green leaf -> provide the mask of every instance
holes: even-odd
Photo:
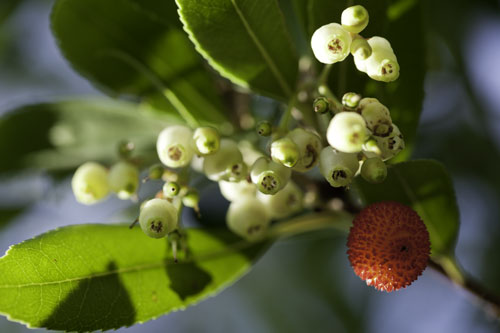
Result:
[[[453,186],[451,179],[443,165],[435,161],[429,160],[417,160],[396,164],[389,168],[388,177],[382,184],[375,185],[370,184],[359,178],[356,180],[354,188],[360,195],[365,204],[384,201],[396,201],[410,206],[418,213],[425,223],[430,234],[432,257],[437,259],[453,255],[459,227],[459,214]]]
[[[389,40],[394,50],[401,68],[399,79],[391,83],[378,82],[371,79],[365,74],[357,71],[351,56],[347,60],[335,66],[330,76],[329,84],[333,91],[340,97],[346,92],[353,91],[360,93],[365,97],[376,97],[385,105],[389,107],[393,121],[399,128],[404,136],[406,147],[393,161],[399,161],[408,159],[415,143],[416,133],[424,97],[424,81],[426,70],[426,48],[422,1],[404,0],[391,1],[389,6],[386,2],[371,0],[363,0],[356,3],[366,7],[370,16],[370,22],[365,30],[360,33],[364,37],[381,36]],[[316,29],[325,24],[333,22],[340,22],[341,13],[347,7],[346,2],[326,0],[299,0],[307,1],[308,15],[309,38]]]
[[[103,162],[112,162],[118,160],[117,146],[120,141],[127,139],[135,143],[138,156],[146,161],[157,160],[155,156],[155,144],[157,135],[168,123],[179,122],[178,118],[162,115],[155,115],[150,108],[140,107],[135,104],[99,98],[95,99],[75,100],[38,104],[23,107],[6,113],[0,120],[0,156],[4,156],[0,165],[0,173],[32,168],[42,168],[55,171],[71,169],[89,160],[95,160]]]
[[[17,7],[21,4],[22,0],[2,0],[0,3],[0,24],[2,24]]]
[[[14,246],[0,260],[0,312],[12,320],[24,323],[29,327],[44,327],[49,329],[71,331],[88,331],[113,329],[147,321],[172,311],[182,309],[215,294],[245,273],[260,251],[261,246],[254,246],[243,251],[236,251],[233,247],[241,241],[227,230],[210,231],[198,229],[187,229],[187,243],[191,260],[184,260],[174,263],[166,239],[150,239],[138,228],[130,229],[124,225],[80,225],[66,227],[52,231]]]
[[[202,122],[219,123],[226,119],[220,99],[216,92],[212,76],[205,70],[203,62],[186,35],[180,28],[174,1],[148,0],[57,0],[54,6],[51,20],[53,33],[63,54],[77,71],[99,87],[111,94],[119,94],[139,96],[149,99],[159,95],[168,100],[165,107],[170,113],[174,110],[181,112],[178,101],[189,111],[188,120],[195,119]]]
[[[281,12],[276,0],[177,0],[180,15],[185,29],[189,34],[197,49],[221,75],[228,78],[234,83],[251,89],[259,93],[283,100],[287,100],[294,91],[297,77],[298,60]]]

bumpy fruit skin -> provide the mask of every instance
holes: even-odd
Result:
[[[87,205],[94,204],[103,199],[109,194],[108,173],[107,169],[103,166],[94,162],[86,162],[77,169],[72,179],[72,189],[76,199],[80,203]]]
[[[250,241],[258,241],[265,237],[271,219],[264,206],[261,202],[254,197],[249,196],[242,199],[231,203],[227,212],[226,221],[229,229],[238,235]]]
[[[139,219],[139,223],[144,233],[150,237],[155,238],[162,238],[177,228],[178,222],[178,212],[174,205],[170,202],[164,199],[154,198],[142,204],[141,207]]]
[[[191,129],[185,126],[179,125],[175,125],[165,128],[159,135],[157,141],[157,151],[160,161],[165,165],[172,168],[176,168],[185,166],[189,164],[195,152],[193,140],[193,133]]]
[[[111,191],[117,194],[118,198],[125,200],[129,199],[136,193],[139,186],[139,172],[138,168],[134,165],[127,162],[121,161],[112,166],[109,172],[108,180]]]
[[[355,273],[370,286],[374,286],[377,290],[390,292],[407,286],[417,279],[427,266],[430,254],[430,243],[429,234],[424,223],[415,211],[408,207],[396,202],[380,202],[371,205],[362,210],[355,218],[348,237],[347,248],[348,258]]]
[[[325,64],[330,64],[342,61],[349,55],[352,38],[348,31],[343,28],[340,24],[334,23],[330,23],[319,28],[314,32],[311,41],[311,46],[314,54],[317,60]]]

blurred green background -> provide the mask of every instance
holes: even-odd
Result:
[[[174,313],[144,324],[120,330],[130,332],[437,332],[499,332],[499,323],[484,313],[465,292],[456,288],[429,268],[409,289],[389,294],[379,292],[365,286],[350,269],[345,252],[345,235],[321,232],[279,242],[259,261],[251,272],[221,294],[185,311]],[[461,215],[460,235],[457,245],[457,257],[464,268],[489,289],[500,295],[500,262],[497,256],[500,249],[500,2],[496,1],[426,0],[425,4],[426,40],[429,52],[425,85],[425,100],[413,158],[433,158],[442,162],[452,174]],[[59,53],[49,29],[50,0],[0,0],[0,113],[28,103],[54,100],[66,96],[102,95],[71,69]],[[83,207],[74,201],[67,179],[54,180],[38,172],[19,174],[0,177],[0,252],[4,253],[9,246],[58,226],[80,223],[121,221],[127,204],[114,199],[92,207]],[[202,210],[217,204],[221,211],[210,212],[213,218],[223,219],[224,200],[218,196],[215,186],[202,196]],[[27,332],[28,328],[0,317],[0,332]],[[27,202],[34,202],[30,209],[19,212],[16,208]],[[10,156],[0,156],[0,163],[6,163]]]

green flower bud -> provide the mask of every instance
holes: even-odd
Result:
[[[389,136],[383,137],[375,137],[380,148],[381,152],[381,158],[385,161],[397,155],[400,151],[404,149],[405,145],[403,137],[398,127],[394,124],[391,125],[393,129]]]
[[[285,137],[272,142],[270,150],[271,150],[271,157],[274,161],[283,165],[290,168],[297,164],[298,159],[299,161],[300,154],[298,146],[288,137]]]
[[[193,208],[198,211],[198,206],[200,199],[199,192],[195,189],[189,189],[186,194],[182,197],[182,202],[184,206],[188,207]]]
[[[88,205],[94,204],[103,199],[109,194],[108,173],[107,169],[103,166],[94,162],[86,162],[78,168],[72,178],[72,189],[76,199],[80,203]]]
[[[361,110],[361,114],[365,121],[368,129],[370,129],[375,136],[388,136],[392,131],[392,121],[389,110],[382,104],[378,100],[372,101],[374,99],[370,99],[369,103],[359,103],[363,106],[359,109]]]
[[[157,152],[160,159],[163,164],[169,167],[176,168],[185,166],[189,164],[195,152],[193,145],[193,133],[191,129],[185,126],[179,125],[174,125],[166,128],[162,131],[158,137],[157,144]]]
[[[322,174],[332,187],[344,187],[349,185],[359,168],[359,164],[357,154],[353,153],[345,153],[334,150],[332,147],[325,147],[322,151],[320,157],[320,172]]]
[[[331,109],[331,104],[329,100],[325,97],[319,97],[315,99],[313,103],[313,108],[316,113],[320,113],[321,114],[329,112]]]
[[[180,191],[180,185],[176,182],[166,182],[163,187],[163,195],[168,198],[169,197],[174,197],[178,195]]]
[[[370,57],[372,53],[372,49],[368,41],[361,37],[359,37],[354,39],[351,45],[351,49],[350,51],[352,55],[356,58],[363,60],[365,60]]]
[[[354,58],[357,69],[368,74],[368,76],[377,81],[390,82],[396,80],[399,76],[399,72],[400,68],[393,50],[389,42],[384,38],[376,36],[367,40],[372,49],[372,53],[370,57],[363,59],[357,55]]]
[[[369,22],[369,15],[367,10],[363,6],[359,5],[355,5],[347,8],[342,12],[341,17],[341,23],[343,28],[352,33],[359,33],[366,28]]]
[[[342,61],[349,55],[351,43],[352,39],[348,31],[347,31],[340,25],[336,23],[331,23],[318,28],[313,35],[311,41],[311,46],[314,54],[317,60],[325,64],[330,64]]]
[[[326,134],[328,143],[334,148],[342,152],[351,153],[356,153],[362,151],[362,146],[368,136],[365,121],[362,116],[355,112],[340,112],[334,116],[329,125]]]
[[[361,95],[358,94],[353,92],[347,92],[349,93],[345,93],[342,98],[342,104],[347,107],[350,108],[356,108],[360,102],[361,98]]]
[[[203,170],[208,178],[214,181],[226,180],[227,181],[239,181],[245,178],[248,172],[246,164],[243,162],[243,158],[236,142],[228,139],[222,139],[220,143],[220,148],[216,153],[206,156],[203,162]]]
[[[364,161],[361,168],[361,175],[366,181],[371,183],[376,184],[383,182],[387,176],[387,167],[380,157],[372,157]]]
[[[209,127],[200,127],[195,130],[193,137],[194,143],[198,154],[203,156],[212,154],[216,152],[219,148],[220,142],[220,136],[218,132],[215,128]]]
[[[265,157],[261,157],[253,164],[251,170],[250,174],[252,182],[256,185],[259,191],[266,194],[275,194],[285,186],[289,180],[291,175],[291,169],[284,166],[280,164],[274,162]]]
[[[316,165],[319,160],[319,155],[322,148],[321,140],[318,135],[313,132],[305,130],[301,128],[296,128],[287,134],[287,138],[288,137],[297,145],[299,153],[299,158],[297,162],[292,168],[296,171],[303,172],[307,171],[311,169]]]
[[[231,203],[227,212],[226,221],[228,228],[236,234],[250,241],[257,241],[263,239],[267,232],[271,219],[263,203],[258,200],[254,197],[249,196],[237,201]]]
[[[158,163],[153,165],[149,168],[148,177],[150,179],[159,179],[161,178],[163,174],[165,169],[164,169],[163,165],[162,165]]]
[[[301,211],[303,207],[304,196],[302,191],[293,181],[289,181],[285,187],[280,191],[273,195],[268,195],[260,193],[257,193],[257,197],[265,206],[269,215],[275,219],[282,219]]]
[[[256,195],[257,189],[253,183],[249,182],[245,179],[238,182],[218,181],[220,191],[224,198],[231,202],[239,200],[243,198],[243,199],[249,196],[252,197]]]
[[[266,137],[271,135],[272,133],[272,126],[270,122],[268,121],[262,121],[258,123],[256,128],[259,135],[262,136]]]
[[[123,141],[119,143],[118,148],[118,152],[120,157],[126,159],[128,159],[131,155],[135,147],[134,143],[129,141]]]
[[[129,199],[131,197],[136,193],[139,186],[139,172],[138,168],[134,165],[128,162],[119,162],[112,166],[109,172],[108,179],[109,186],[112,192],[116,193],[118,197],[123,200]]]
[[[144,233],[148,236],[154,238],[162,238],[177,228],[178,222],[178,212],[174,205],[170,202],[168,200],[155,198],[148,201],[144,204],[141,207],[139,218],[139,223]]]
[[[376,139],[372,138],[370,138],[364,143],[362,147],[363,151],[368,157],[373,157],[381,155],[382,153]]]

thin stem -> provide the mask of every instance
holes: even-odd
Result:
[[[460,272],[460,278],[457,279],[457,277],[454,273],[450,273],[449,267],[440,262],[431,259],[429,262],[429,266],[437,272],[441,274],[456,285],[462,288],[471,294],[483,309],[487,313],[497,318],[500,318],[500,298],[496,295],[492,294],[474,279],[467,275]],[[455,268],[460,271],[458,266],[455,261],[454,264]]]
[[[326,84],[320,84],[318,87],[318,92],[329,99],[334,103],[334,110],[333,110],[335,114],[340,112],[343,108],[342,104],[332,91],[329,88]]]
[[[279,130],[286,133],[288,130],[289,123],[292,117],[291,116],[292,109],[295,107],[295,104],[297,100],[297,94],[294,94],[290,100],[285,111],[280,120],[279,126]]]
[[[325,85],[327,85],[328,79],[329,74],[333,66],[332,64],[327,64],[323,69],[318,79],[318,86]]]
[[[270,230],[269,235],[270,238],[288,237],[299,234],[312,231],[324,229],[335,229],[346,233],[349,229],[353,218],[349,213],[343,212],[323,212],[321,213],[315,213],[302,216],[277,224]]]

